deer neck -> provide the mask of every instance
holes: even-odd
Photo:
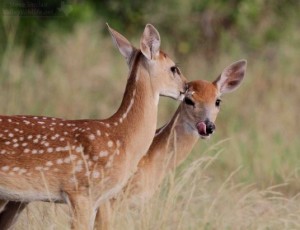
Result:
[[[193,129],[187,120],[185,113],[182,110],[182,106],[181,104],[168,124],[157,130],[156,134],[150,147],[147,153],[139,162],[137,171],[131,179],[130,185],[124,189],[125,192],[128,188],[132,204],[134,205],[137,199],[138,202],[146,200],[151,197],[163,180],[166,174],[177,167],[182,161],[186,159],[195,144],[199,138],[198,133],[195,133],[195,129]]]
[[[145,156],[145,160],[151,162],[151,165],[155,165],[158,167],[162,167],[166,170],[157,170],[161,174],[163,174],[159,176],[163,177],[163,175],[169,171],[174,169],[187,158],[191,151],[193,147],[196,143],[199,138],[197,131],[193,127],[189,122],[185,115],[184,111],[182,111],[182,105],[180,105],[170,122],[157,133],[147,155]]]
[[[151,143],[155,133],[157,118],[157,107],[159,96],[159,92],[152,87],[151,80],[146,64],[144,62],[143,57],[140,51],[137,51],[134,58],[123,99],[119,108],[115,114],[107,120],[116,128],[116,135],[121,135],[124,139],[125,147],[125,151],[136,158],[131,162],[136,165],[140,159],[147,151]]]

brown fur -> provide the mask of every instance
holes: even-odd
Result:
[[[117,112],[109,118],[104,120],[67,120],[47,117],[21,116],[0,116],[0,199],[13,201],[28,202],[38,200],[68,203],[72,210],[73,218],[72,229],[93,229],[94,218],[99,205],[119,192],[136,169],[137,164],[150,146],[155,132],[157,117],[157,106],[159,94],[167,92],[167,95],[174,97],[185,90],[184,78],[180,75],[175,81],[169,68],[175,64],[162,53],[149,62],[139,50],[132,54],[135,56],[121,105]],[[156,31],[151,25],[147,25],[145,31]]]

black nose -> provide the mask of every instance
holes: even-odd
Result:
[[[206,125],[206,130],[207,134],[212,134],[214,132],[215,128],[216,128],[214,123],[208,120],[205,121]]]

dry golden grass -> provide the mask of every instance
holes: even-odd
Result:
[[[227,65],[241,58],[248,59],[247,76],[241,87],[234,93],[224,96],[222,108],[216,123],[218,132],[208,141],[200,140],[185,163],[179,167],[178,171],[170,176],[153,199],[139,210],[128,210],[125,201],[120,202],[119,208],[114,216],[114,229],[300,229],[299,173],[300,153],[299,130],[300,69],[299,60],[299,35],[295,31],[283,42],[275,47],[269,46],[256,55],[248,55],[241,50],[238,44],[232,44],[231,50],[224,50],[224,54],[212,65],[208,65],[201,54],[188,57],[181,64],[183,73],[190,79],[214,79]],[[120,104],[128,72],[125,62],[113,46],[111,41],[97,33],[99,25],[79,25],[71,35],[63,36],[48,33],[46,41],[48,52],[44,61],[37,61],[34,53],[25,55],[22,49],[13,46],[7,52],[1,65],[0,74],[0,101],[2,114],[32,114],[54,116],[66,118],[104,118],[112,114]],[[57,205],[46,203],[32,203],[22,215],[15,229],[68,229],[68,211],[65,205]],[[167,120],[179,104],[169,99],[162,99],[159,112],[159,126]],[[168,45],[163,43],[168,54]]]

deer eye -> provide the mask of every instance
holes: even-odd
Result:
[[[177,73],[176,72],[176,66],[172,66],[170,69],[173,74]]]
[[[221,103],[221,99],[217,99],[215,103],[216,107],[219,107]]]
[[[186,97],[184,100],[184,102],[188,105],[195,106],[195,104],[191,99]]]
[[[174,76],[176,74],[180,75],[180,71],[178,67],[175,65],[174,67],[173,65],[170,69]]]

